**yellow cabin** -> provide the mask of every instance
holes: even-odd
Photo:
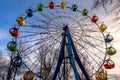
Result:
[[[98,71],[96,75],[95,76],[96,80],[108,80],[107,75],[107,71],[102,69],[103,70]]]
[[[62,10],[63,9],[66,9],[66,3],[65,2],[61,2],[60,6]]]
[[[35,80],[35,76],[33,72],[30,70],[26,72],[23,77],[24,80]]]
[[[17,17],[16,22],[17,20],[18,25],[21,26],[25,25],[25,21],[23,17],[22,16],[18,16],[20,17]]]
[[[107,26],[105,24],[101,24],[99,28],[100,32],[104,32],[107,28]]]

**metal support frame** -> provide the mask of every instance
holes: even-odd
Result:
[[[64,56],[65,50],[65,46],[66,46],[68,51],[68,55],[69,57],[70,63],[73,69],[75,77],[76,80],[81,80],[81,78],[77,70],[75,62],[76,61],[78,65],[82,72],[82,73],[84,76],[86,80],[90,80],[89,76],[86,71],[80,60],[76,50],[71,36],[69,30],[68,26],[66,26],[62,29],[64,30],[63,37],[61,43],[61,48],[59,53],[59,57],[56,69],[55,68],[54,76],[53,74],[52,80],[56,80],[57,75],[60,70],[60,67],[65,57]],[[66,40],[68,43],[68,45],[64,45],[66,44]]]

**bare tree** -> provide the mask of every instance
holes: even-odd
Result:
[[[117,16],[120,12],[120,0],[94,0],[94,2],[92,8],[93,9],[94,9],[98,8],[103,7],[106,12],[109,11],[106,9],[110,9],[110,12],[115,11],[117,14]],[[110,7],[112,4],[113,6],[110,8]]]
[[[43,80],[47,80],[51,79],[52,75],[51,74],[52,69],[54,68],[56,55],[54,55],[58,52],[56,50],[52,49],[49,47],[45,45],[43,45],[38,48],[38,53],[35,53],[38,55],[36,57],[39,61],[39,65],[38,66],[39,70],[38,71],[40,72],[38,72],[40,76]]]
[[[105,10],[107,6],[107,4],[112,4],[113,2],[113,0],[94,0],[94,4],[93,4],[92,8],[96,8],[103,7]]]
[[[0,56],[0,78],[3,80],[5,80],[7,74],[8,66],[10,61],[9,57],[4,56]]]

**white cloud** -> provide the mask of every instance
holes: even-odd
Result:
[[[0,40],[6,39],[10,38],[9,37],[8,31],[7,31],[3,29],[1,29],[0,32]]]

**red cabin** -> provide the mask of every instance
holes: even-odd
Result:
[[[94,24],[95,23],[97,22],[99,18],[95,15],[91,18],[91,20]]]
[[[110,59],[105,60],[104,67],[107,69],[111,69],[115,67],[115,63],[109,58]]]
[[[54,2],[50,2],[49,4],[49,8],[52,9],[54,9],[55,5]]]
[[[18,37],[19,35],[18,29],[15,27],[14,27],[10,29],[9,32],[13,37]]]

